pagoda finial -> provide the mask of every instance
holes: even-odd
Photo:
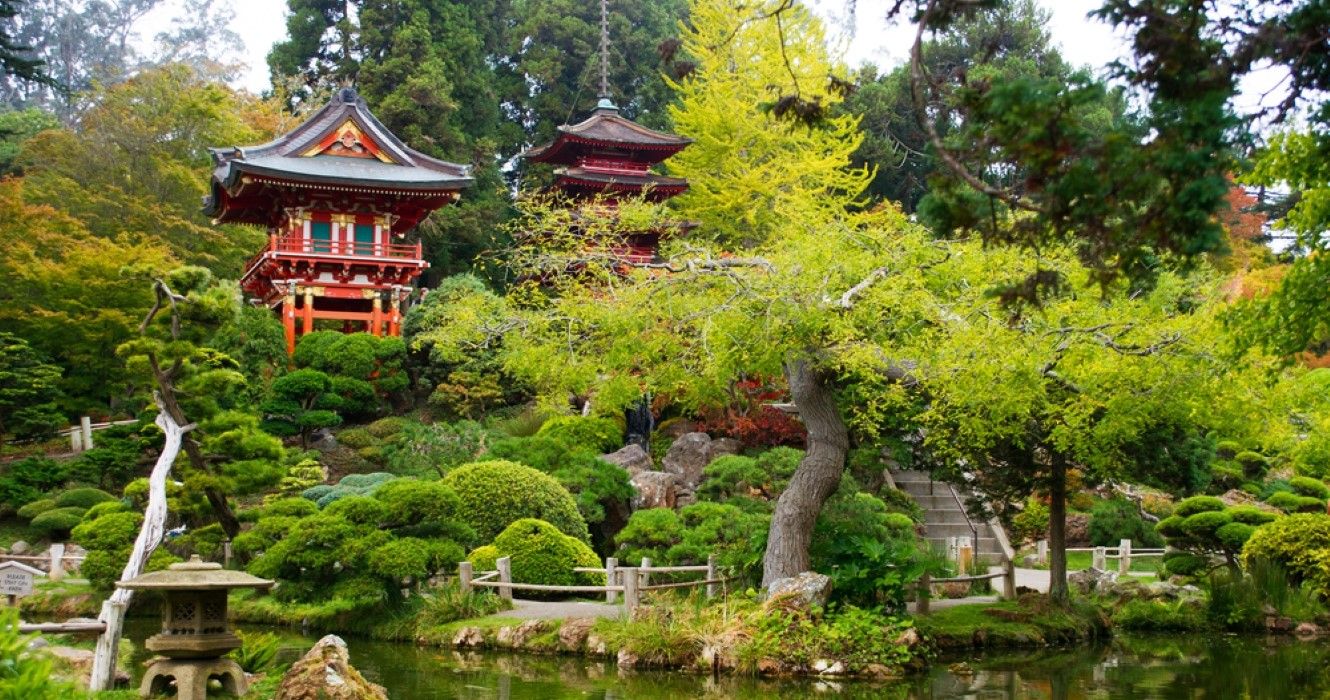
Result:
[[[610,96],[608,72],[609,50],[608,0],[600,0],[601,19],[600,24],[600,82],[599,101],[596,109],[604,109],[617,110]]]

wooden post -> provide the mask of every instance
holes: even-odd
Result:
[[[467,594],[471,592],[472,586],[473,567],[471,562],[463,560],[458,564],[458,576],[459,588],[462,594]]]
[[[958,537],[948,537],[946,540],[946,557],[948,561],[957,562],[959,557],[958,544]]]
[[[641,558],[640,586],[643,588],[649,586],[649,579],[650,573],[644,569],[651,568],[652,564],[651,558],[646,557]]]
[[[75,427],[70,430],[71,451],[76,454],[83,452],[81,431],[79,428]]]
[[[1017,598],[1016,589],[1016,584],[1015,563],[1008,557],[1004,563],[1003,592],[1003,597],[1009,600]]]
[[[508,584],[512,584],[511,571],[511,563],[510,558],[505,556],[500,558],[496,562],[496,566],[499,572],[499,576],[501,583]],[[513,592],[511,586],[504,586],[499,589],[501,598],[511,601],[513,597]]]
[[[59,581],[63,579],[65,575],[63,564],[63,560],[66,546],[61,543],[50,544],[49,553],[50,560],[48,572],[48,578],[52,581]]]
[[[970,570],[973,559],[973,548],[970,537],[958,537],[957,558],[957,568],[961,575],[966,575]]]
[[[89,416],[81,416],[80,423],[82,435],[83,447],[84,450],[90,450],[94,448],[93,433],[91,427],[91,420]]]
[[[18,596],[11,594],[7,596],[7,601],[8,607],[14,608],[18,607]]]
[[[1039,564],[1048,564],[1048,541],[1045,539],[1039,539],[1036,544],[1036,559]]]
[[[296,321],[295,300],[294,292],[290,292],[284,297],[282,314],[285,338],[287,347],[288,355],[293,355],[295,350],[296,340],[296,336],[295,325]]]
[[[224,538],[221,543],[222,547],[223,563],[223,567],[227,569],[231,568],[231,563],[233,555],[232,548],[232,544],[230,538]]]
[[[1106,570],[1106,549],[1103,547],[1097,547],[1093,549],[1092,560],[1092,568],[1102,571]]]
[[[920,578],[917,585],[916,606],[916,614],[922,615],[929,613],[929,599],[931,595],[931,577],[926,571]]]
[[[303,294],[304,307],[302,310],[302,324],[301,333],[306,335],[314,331],[314,293],[311,288],[306,287]]]
[[[707,567],[706,577],[708,581],[714,581],[719,578],[718,571],[717,558],[715,554],[709,554],[707,562]],[[706,594],[707,598],[714,598],[717,593],[720,585],[716,583],[708,583],[706,587]]]
[[[1130,539],[1121,539],[1119,546],[1119,571],[1120,575],[1125,575],[1129,573],[1131,566],[1131,551],[1132,543]]]
[[[614,557],[609,557],[605,559],[606,577],[606,582],[607,586],[615,586],[618,560]],[[616,603],[618,592],[613,590],[606,591],[606,602],[610,604]]]
[[[624,589],[625,606],[630,616],[635,609],[639,604],[639,577],[640,573],[638,569],[634,567],[626,567],[622,569],[622,577],[624,584]]]

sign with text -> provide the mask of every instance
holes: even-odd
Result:
[[[0,562],[0,595],[17,596],[24,596],[32,593],[35,576],[44,575],[41,571],[32,567],[15,562]]]

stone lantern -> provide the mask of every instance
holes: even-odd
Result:
[[[166,570],[146,573],[128,581],[119,582],[116,586],[127,589],[160,591],[164,596],[162,631],[146,640],[146,648],[160,655],[147,668],[139,694],[144,698],[167,689],[171,678],[175,679],[178,699],[183,700],[203,700],[206,694],[208,679],[217,678],[227,692],[240,696],[248,690],[244,672],[234,660],[223,657],[228,652],[241,646],[241,639],[229,630],[227,622],[227,593],[234,588],[270,588],[274,583],[239,571],[225,570],[220,564],[202,561],[196,554],[189,562],[173,564]]]

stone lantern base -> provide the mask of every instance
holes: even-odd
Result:
[[[217,678],[226,692],[238,697],[244,695],[248,689],[246,678],[242,669],[234,660],[227,658],[199,659],[192,660],[160,658],[152,662],[145,673],[139,692],[140,696],[145,698],[168,691],[170,679],[175,678],[177,700],[205,700],[207,693],[207,685],[210,678]]]

